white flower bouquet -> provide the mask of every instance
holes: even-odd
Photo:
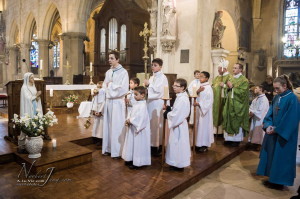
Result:
[[[32,118],[27,114],[23,117],[18,116],[20,115],[14,114],[14,119],[13,117],[12,121],[14,124],[14,128],[18,128],[28,136],[31,137],[36,137],[42,135],[44,135],[45,129],[50,126],[53,126],[54,124],[58,124],[58,120],[52,111],[49,110],[45,115],[43,115],[39,113],[33,117]]]

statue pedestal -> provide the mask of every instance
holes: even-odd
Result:
[[[220,62],[221,59],[224,58],[225,58],[229,55],[230,51],[223,49],[213,49],[211,50],[213,65],[213,77],[216,78],[214,77],[218,76],[218,66]]]

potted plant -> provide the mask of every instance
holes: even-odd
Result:
[[[69,95],[69,96],[64,98],[62,101],[67,103],[66,104],[68,108],[72,108],[74,105],[74,103],[78,103],[78,96],[74,95]]]
[[[52,126],[58,122],[57,118],[56,117],[53,112],[49,110],[45,115],[43,115],[39,113],[33,117],[31,117],[27,114],[22,117],[18,116],[20,115],[14,114],[14,118],[12,120],[14,124],[14,128],[18,128],[27,135],[27,138],[25,143],[25,147],[29,154],[28,158],[37,158],[41,157],[41,152],[43,145],[43,140],[42,136],[46,132],[44,132],[47,127]]]

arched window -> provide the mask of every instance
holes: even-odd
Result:
[[[54,40],[55,45],[53,47],[53,68],[59,68],[60,66],[60,42],[58,38]]]
[[[115,18],[111,18],[113,19],[110,19],[109,24],[109,44],[108,48],[109,50],[113,50],[117,49],[117,39],[118,41],[117,34],[117,20]]]
[[[126,56],[126,26],[124,23],[121,27],[121,29],[120,34],[121,32],[120,39],[120,60],[121,62],[125,62]]]
[[[37,36],[37,31],[36,22],[34,22],[32,28],[31,42],[30,53],[30,60],[31,72],[35,73],[33,74],[38,74],[38,70],[39,62],[38,64],[39,56],[39,46],[37,40],[36,42]]]
[[[105,51],[106,45],[106,35],[105,37],[106,32],[104,28],[102,28],[100,34],[100,61],[101,63],[105,63],[106,55],[105,57],[106,53]]]
[[[283,56],[287,58],[291,58],[298,57],[299,53],[300,42],[299,27],[300,4],[300,0],[285,0],[284,3],[284,13],[283,28],[283,32],[284,36],[282,40],[284,44],[283,45]]]

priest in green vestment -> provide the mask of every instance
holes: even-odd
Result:
[[[213,85],[212,83],[214,97],[213,108],[213,123],[215,130],[216,128],[215,132],[221,133],[223,132],[218,131],[219,127],[222,123],[223,119],[222,114],[223,108],[225,104],[225,99],[227,95],[227,86],[226,84],[230,77],[233,77],[228,73],[227,69],[229,62],[228,60],[222,59],[221,59],[218,67],[218,71],[219,75],[213,80]]]
[[[228,93],[226,98],[225,105],[223,111],[223,122],[225,145],[234,146],[238,146],[241,141],[243,141],[244,136],[249,132],[249,83],[247,78],[242,75],[243,68],[243,64],[235,63],[233,70],[233,77],[227,81]]]

